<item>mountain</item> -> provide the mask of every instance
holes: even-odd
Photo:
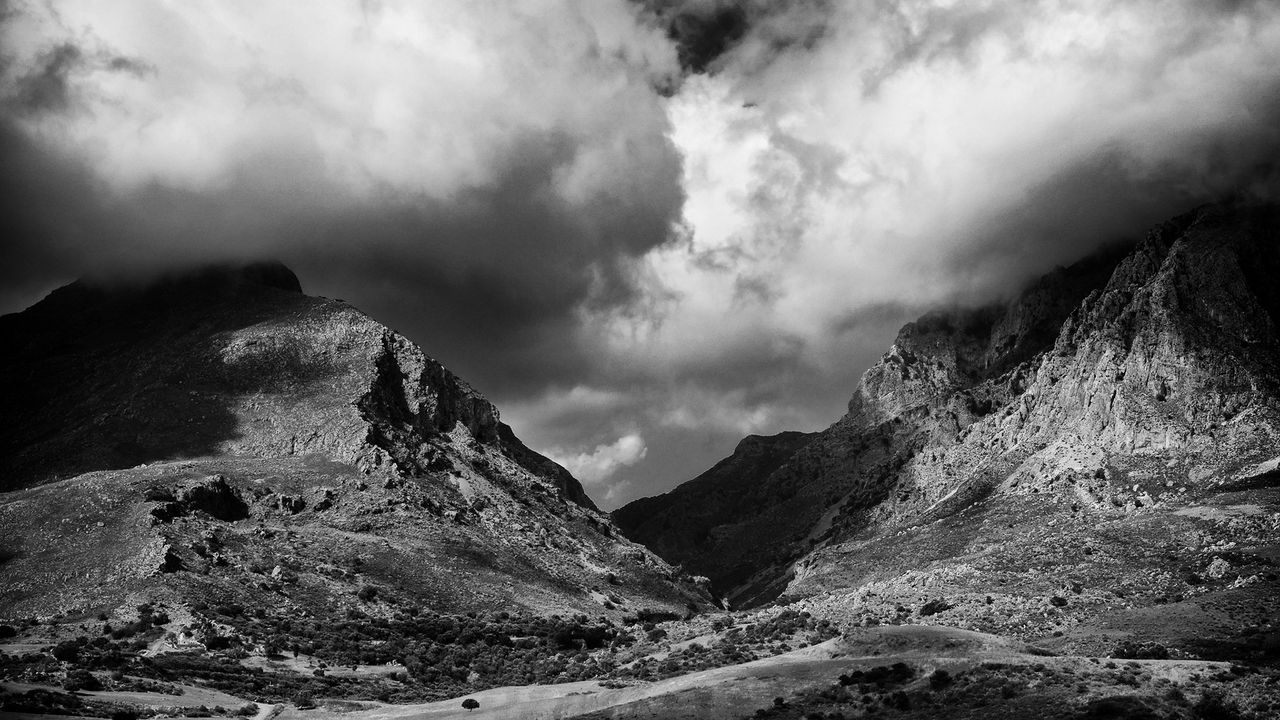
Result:
[[[643,548],[623,539],[567,470],[521,444],[490,402],[413,343],[342,301],[305,296],[295,275],[278,263],[213,267],[134,286],[103,287],[81,281],[62,288],[22,313],[0,317],[0,382],[8,389],[0,425],[0,607],[6,617],[94,612],[148,599],[173,606],[279,606],[313,615],[341,617],[350,608],[386,615],[397,606],[423,606],[442,613],[500,609],[620,616],[643,609],[682,613],[707,604],[706,592]]]
[[[1005,304],[932,313],[904,327],[887,353],[862,376],[845,416],[776,463],[772,459],[756,464],[740,449],[713,470],[661,497],[639,500],[613,514],[624,531],[670,560],[698,569],[736,606],[831,593],[930,567],[945,575],[972,565],[974,548],[1013,567],[1025,560],[1015,533],[996,533],[993,516],[1030,537],[1044,535],[1045,523],[1079,523],[1075,539],[1100,543],[1115,532],[1102,526],[1137,512],[1184,507],[1233,479],[1262,476],[1280,455],[1280,259],[1280,214],[1275,207],[1220,205],[1204,207],[1158,226],[1132,248],[1115,248],[1043,277]],[[741,495],[741,501],[714,503],[701,510],[708,474]],[[979,592],[989,577],[950,592]],[[1187,524],[1172,517],[1169,528]]]
[[[776,718],[844,717],[1271,718],[1280,710],[1280,333],[1280,209],[1224,204],[1202,208],[1157,227],[1145,239],[1048,274],[1002,304],[933,312],[904,327],[890,350],[861,378],[844,417],[822,432],[747,437],[719,464],[672,492],[602,515],[567,471],[522,445],[483,397],[404,338],[340,301],[304,296],[294,275],[278,264],[212,268],[130,288],[73,283],[23,313],[0,318],[0,378],[8,391],[0,436],[0,713],[91,717],[192,716],[382,720],[389,717]],[[714,609],[705,580],[702,573],[738,610]],[[667,561],[620,536],[619,526]]]
[[[626,535],[695,574],[714,577],[717,584],[730,586],[746,577],[734,575],[750,568],[727,567],[729,547],[723,540],[733,529],[724,527],[723,518],[742,516],[750,512],[759,499],[754,491],[763,485],[767,478],[814,438],[814,433],[785,432],[770,436],[749,436],[741,441],[730,456],[668,495],[639,499],[613,512],[613,519]],[[762,534],[770,531],[757,528]]]

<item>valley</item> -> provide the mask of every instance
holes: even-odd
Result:
[[[276,264],[214,269],[136,289],[62,288],[26,312],[0,318],[5,352],[0,377],[16,391],[5,414],[0,512],[0,707],[17,717],[488,718],[1270,718],[1280,711],[1280,292],[1280,213],[1271,205],[1206,205],[1154,228],[1145,238],[1050,273],[1001,304],[935,311],[908,325],[855,389],[846,415],[824,430],[748,437],[723,461],[674,491],[601,513],[569,471],[524,445],[486,399],[402,336],[341,301],[306,296],[293,273]]]

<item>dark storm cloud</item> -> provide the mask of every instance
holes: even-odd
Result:
[[[839,416],[860,372],[886,349],[899,326],[930,307],[985,304],[1010,295],[1030,279],[1195,205],[1251,187],[1274,193],[1269,159],[1280,156],[1280,7],[1273,3],[1091,2],[961,3],[903,0],[866,3],[731,4],[746,12],[750,28],[684,83],[672,102],[673,134],[685,160],[684,242],[659,247],[646,256],[645,289],[646,311],[601,319],[602,334],[629,374],[652,377],[632,416],[647,412],[651,458],[663,455],[657,448],[698,445],[678,432],[716,440],[726,453],[728,435],[818,428]],[[649,459],[616,473],[631,486],[617,489],[606,505],[645,493],[640,473],[657,464]],[[577,432],[590,433],[605,425],[601,413],[585,408]],[[690,2],[676,6],[701,11],[730,4]],[[665,477],[649,487],[674,484]]]
[[[279,257],[298,271],[311,291],[358,300],[362,308],[414,337],[443,360],[469,368],[468,376],[490,392],[528,393],[550,380],[587,371],[585,356],[574,341],[574,309],[588,300],[599,305],[625,302],[633,290],[620,264],[664,240],[680,199],[676,182],[644,198],[647,204],[623,207],[590,222],[552,196],[550,175],[565,162],[546,155],[573,150],[549,141],[528,142],[531,154],[486,187],[461,192],[447,202],[376,197],[325,208],[321,202],[295,198],[293,207],[283,206],[266,185],[287,173],[245,174],[233,189],[199,192],[153,185],[137,190],[120,206],[98,187],[90,169],[40,150],[10,127],[0,129],[0,162],[9,170],[0,181],[6,200],[0,231],[7,240],[0,248],[0,273],[9,307],[52,285],[83,275],[103,281],[129,281],[185,264],[251,257]],[[289,167],[292,174],[315,172],[304,164]]]
[[[303,23],[286,5],[177,4],[140,1],[105,5],[0,4],[0,304],[10,311],[80,274],[124,281],[190,262],[275,257],[295,267],[309,292],[342,297],[405,333],[496,400],[524,439],[576,468],[607,507],[693,476],[747,433],[820,428],[840,415],[859,373],[884,351],[900,324],[936,304],[981,304],[1013,292],[1019,283],[1195,204],[1243,188],[1273,193],[1280,140],[1280,6],[1270,2],[1056,0],[1052,2],[796,2],[676,0],[518,4],[373,2],[316,5]]]
[[[34,112],[64,111],[69,108],[68,75],[82,60],[82,54],[78,47],[69,43],[64,43],[44,53],[40,58],[38,66],[18,80],[16,101],[19,111]]]
[[[514,9],[442,4],[426,9],[390,3],[318,12],[303,44],[271,9],[238,16],[141,4],[118,8],[133,20],[121,23],[107,10],[73,18],[22,5],[7,22],[0,143],[4,207],[0,269],[5,310],[15,310],[54,285],[85,274],[106,281],[127,281],[192,262],[277,256],[296,268],[309,290],[346,297],[415,338],[487,390],[526,393],[585,366],[573,329],[576,307],[624,304],[634,292],[626,265],[668,238],[682,199],[678,163],[652,79],[674,70],[674,53],[657,28],[641,28],[623,5],[549,5],[535,18]],[[397,38],[416,23],[424,36],[418,45]],[[354,102],[343,94],[369,93],[369,103]]]
[[[6,111],[22,114],[67,112],[73,108],[71,77],[74,73],[84,73],[96,70],[127,73],[138,76],[153,72],[153,68],[138,59],[115,55],[105,51],[87,52],[73,42],[63,42],[40,52],[29,70],[15,79],[15,94],[5,99]],[[0,8],[0,23],[12,17],[17,11],[4,12]],[[2,63],[7,66],[13,59],[5,58]]]

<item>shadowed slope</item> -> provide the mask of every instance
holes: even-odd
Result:
[[[281,566],[298,578],[296,588],[279,588],[300,612],[339,613],[356,602],[355,574],[331,568],[336,555],[363,562],[363,581],[405,601],[453,611],[508,607],[622,615],[648,606],[682,613],[710,601],[703,591],[642,548],[623,539],[568,471],[522,444],[487,400],[409,340],[341,301],[304,296],[292,272],[273,264],[203,270],[140,287],[102,289],[80,282],[61,289],[23,313],[0,318],[0,378],[14,391],[0,426],[0,518],[0,548],[13,556],[0,570],[0,612],[38,612],[112,605],[137,592],[174,594],[175,600],[216,598],[245,605],[262,602],[255,565]],[[183,498],[190,494],[222,499],[213,504]]]
[[[775,468],[741,469],[740,497],[715,519],[695,562],[735,604],[754,604],[773,599],[790,584],[798,561],[813,550],[942,518],[992,496],[1067,491],[1092,508],[1122,508],[1143,502],[1140,487],[1126,491],[1118,484],[1130,468],[1155,461],[1185,469],[1179,481],[1198,485],[1276,455],[1280,410],[1280,357],[1276,318],[1280,215],[1274,207],[1209,206],[1162,224],[1128,253],[1110,252],[1046,276],[1003,306],[933,313],[905,326],[888,352],[862,377],[845,416]],[[804,593],[824,586],[821,578],[829,567],[834,583],[840,568],[819,558],[805,564]],[[644,538],[653,548],[669,548],[668,534],[655,533]],[[665,496],[671,503],[687,495],[679,488]],[[650,499],[648,513],[670,512]],[[669,534],[680,538],[687,530],[675,524]],[[627,507],[617,517],[631,517],[636,508]]]

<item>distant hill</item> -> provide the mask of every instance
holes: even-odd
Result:
[[[0,379],[7,392],[0,426],[0,520],[0,616],[82,612],[145,597],[180,604],[282,604],[312,614],[341,616],[348,608],[413,605],[451,613],[495,608],[617,616],[646,608],[681,613],[707,604],[707,593],[643,548],[623,539],[568,471],[523,445],[486,399],[404,337],[343,302],[306,296],[292,272],[278,264],[204,268],[136,286],[104,288],[77,281],[25,311],[0,318]],[[378,601],[356,596],[365,587]]]
[[[1133,248],[1115,248],[1044,276],[1006,304],[931,313],[902,328],[894,344],[862,378],[845,416],[820,434],[797,436],[775,453],[761,453],[752,438],[710,471],[660,497],[641,499],[613,513],[623,530],[664,557],[704,573],[737,606],[858,587],[869,580],[921,568],[928,559],[953,568],[976,528],[966,527],[944,542],[954,550],[869,565],[872,545],[901,542],[900,533],[970,513],[1069,505],[1077,519],[1086,507],[1098,521],[1158,504],[1168,507],[1280,457],[1280,235],[1280,213],[1274,206],[1206,206],[1156,227]],[[734,493],[728,502],[708,493],[711,485]]]
[[[183,716],[382,719],[390,717],[772,718],[1271,718],[1280,710],[1280,363],[1280,215],[1275,208],[1212,206],[1162,224],[1141,241],[1046,275],[1004,304],[931,313],[902,329],[893,347],[863,376],[844,417],[823,432],[746,437],[726,460],[672,492],[602,515],[567,471],[521,444],[484,398],[404,338],[342,302],[304,296],[295,277],[280,265],[210,268],[137,287],[66,286],[26,312],[0,318],[0,378],[8,390],[0,438],[0,714],[94,717]],[[710,589],[728,597],[736,612],[712,607]],[[666,559],[622,538],[618,526]]]

